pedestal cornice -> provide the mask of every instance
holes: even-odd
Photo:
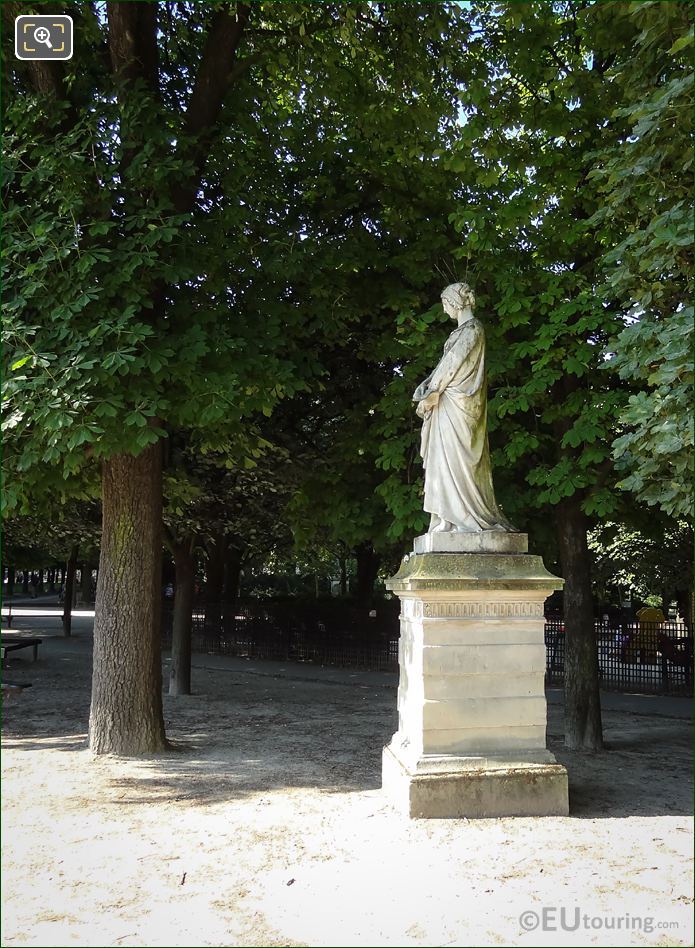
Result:
[[[529,554],[460,553],[424,553],[405,556],[398,573],[386,582],[387,588],[399,595],[404,593],[424,591],[509,590],[546,590],[546,595],[563,587],[564,580],[550,573],[543,564],[542,556]]]

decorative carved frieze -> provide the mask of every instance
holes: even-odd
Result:
[[[442,601],[424,602],[416,600],[405,600],[402,605],[402,615],[407,618],[468,618],[489,617],[493,618],[516,617],[542,618],[544,614],[543,602],[525,601]]]

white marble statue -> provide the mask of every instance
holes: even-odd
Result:
[[[425,489],[424,510],[431,514],[429,532],[449,532],[516,531],[497,507],[494,496],[487,433],[487,408],[484,327],[474,316],[475,296],[467,283],[455,283],[445,288],[441,297],[444,311],[459,324],[445,344],[442,358],[434,370],[416,389],[412,399],[417,402],[417,413],[423,420],[421,451],[425,472]]]

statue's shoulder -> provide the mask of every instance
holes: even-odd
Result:
[[[486,338],[483,323],[475,317],[473,318],[464,323],[459,329],[455,331],[459,338],[465,338],[468,344]]]

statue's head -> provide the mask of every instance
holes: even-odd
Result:
[[[441,298],[443,303],[446,302],[456,311],[461,310],[468,306],[475,309],[475,296],[471,288],[465,283],[455,283],[448,286],[442,291]],[[453,312],[451,315],[455,318]]]

